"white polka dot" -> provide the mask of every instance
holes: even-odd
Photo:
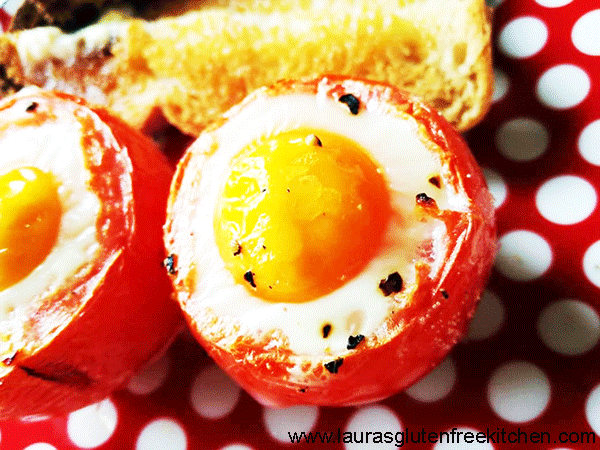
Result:
[[[590,281],[593,284],[598,287],[600,287],[600,240],[589,246],[584,255],[583,262],[583,269],[586,276]]]
[[[511,361],[496,369],[490,378],[487,390],[488,401],[496,414],[503,419],[510,422],[519,423],[527,422],[536,418],[543,413],[549,402],[551,389],[548,379],[544,373],[536,366],[526,361]]]
[[[58,450],[54,446],[47,443],[36,443],[30,445],[23,449],[24,450]]]
[[[598,25],[600,22],[600,9],[596,9],[585,14],[578,19],[573,28],[571,38],[576,48],[583,53],[596,56],[600,55],[600,29]]]
[[[498,271],[507,277],[515,281],[530,281],[540,277],[547,271],[551,264],[553,256],[551,247],[545,239],[539,235],[530,231],[524,230],[517,230],[506,233],[499,240],[500,246],[495,262],[495,266]]]
[[[549,141],[549,134],[545,126],[536,120],[525,117],[519,117],[503,123],[498,130],[496,136],[496,145],[503,156],[513,161],[520,162],[531,161],[539,157],[546,151]]]
[[[572,2],[574,0],[536,0],[537,3],[543,6],[551,8],[561,7],[566,5]]]
[[[484,167],[482,170],[485,177],[488,188],[493,198],[495,208],[497,208],[503,204],[506,198],[507,194],[507,188],[506,184],[500,175],[496,172],[488,168]]]
[[[347,450],[386,450],[397,449],[399,445],[406,443],[402,426],[395,412],[389,408],[381,405],[370,405],[357,410],[349,420],[342,437],[344,440],[344,448]],[[388,436],[393,437],[393,442],[381,443],[386,441],[376,442],[372,442],[375,440],[373,434],[374,431],[384,434],[389,433]]]
[[[168,356],[166,353],[164,356],[148,365],[145,367],[133,377],[128,384],[127,389],[134,394],[141,395],[147,395],[155,391],[163,385],[169,373],[170,361]]]
[[[582,301],[576,300],[560,300],[549,304],[542,311],[537,322],[537,329],[541,339],[549,348],[561,354],[570,355],[577,355],[585,353],[592,349],[597,343],[600,337],[600,319],[594,309]]]
[[[544,72],[538,81],[536,88],[536,93],[539,100],[547,107],[560,110],[574,107],[583,101],[589,93],[591,86],[590,78],[586,72],[577,66],[569,64],[561,64],[553,67]]]
[[[100,446],[111,437],[116,427],[118,418],[116,409],[113,403],[107,399],[97,403],[86,407],[69,414],[67,424],[67,433],[71,441],[80,448],[94,448]]]
[[[578,148],[581,155],[588,162],[595,165],[600,165],[600,120],[595,120],[587,125],[580,134],[578,141]]]
[[[588,217],[596,207],[597,201],[597,195],[595,189],[588,181],[576,176],[565,175],[555,177],[543,183],[536,193],[535,199],[537,209],[543,217],[552,222],[563,225],[574,224],[582,221]]]
[[[585,413],[586,419],[593,431],[598,435],[600,435],[600,385],[597,385],[591,392],[588,396],[585,406]]]
[[[485,432],[480,431],[472,428],[463,427],[448,429],[441,433],[438,441],[433,448],[435,450],[494,450],[494,447],[488,442],[484,442],[486,439]]]
[[[254,450],[250,447],[245,445],[239,444],[234,444],[232,445],[228,445],[224,447],[223,447],[219,450]]]
[[[526,58],[534,55],[542,49],[547,41],[548,33],[548,29],[543,21],[534,17],[527,16],[514,19],[504,26],[499,36],[499,47],[506,55],[516,58]]]
[[[185,432],[181,425],[172,419],[164,418],[160,418],[152,421],[145,426],[138,437],[136,444],[136,450],[162,450],[166,449],[173,450],[187,450],[187,437]]]
[[[494,102],[498,101],[503,98],[506,94],[509,88],[510,83],[508,76],[504,72],[500,70],[495,68],[493,74],[494,72],[494,87],[492,101]]]
[[[216,365],[210,365],[201,371],[195,380],[192,386],[190,396],[191,405],[200,416],[210,419],[219,419],[224,417],[231,413],[239,401],[241,390],[239,386],[235,383]]]
[[[470,324],[467,338],[474,340],[482,340],[490,337],[497,333],[501,327],[504,321],[504,306],[496,294],[486,290],[483,295],[474,317]]]
[[[290,437],[288,433],[298,432],[298,433],[311,431],[317,421],[319,413],[318,407],[312,406],[296,406],[288,408],[276,409],[267,407],[263,408],[263,417],[268,433],[275,439],[290,444]]]
[[[448,395],[453,388],[456,378],[456,368],[452,359],[448,357],[430,373],[405,391],[411,398],[424,402],[435,402],[442,399]]]

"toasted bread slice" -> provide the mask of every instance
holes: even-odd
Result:
[[[246,96],[248,92],[281,79],[313,77],[328,73],[360,77],[388,83],[415,93],[437,109],[460,131],[473,127],[487,110],[492,93],[491,34],[490,11],[483,0],[268,0],[259,2],[244,0],[207,0],[197,9],[178,16],[149,21],[138,19],[98,23],[70,35],[52,27],[40,27],[0,36],[1,91],[11,92],[28,83],[84,96],[88,101],[108,107],[134,127],[142,128],[160,112],[167,120],[185,133],[196,135],[211,121]]]

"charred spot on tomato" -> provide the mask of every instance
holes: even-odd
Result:
[[[424,206],[426,207],[435,206],[436,203],[434,199],[430,197],[425,193],[420,193],[416,195],[416,201],[418,205]]]
[[[31,104],[27,106],[26,111],[27,112],[35,112],[35,111],[39,105],[37,102],[32,102]]]
[[[360,102],[358,98],[352,94],[344,94],[346,95],[342,95],[339,99],[340,102],[345,104],[349,109],[349,110],[353,115],[357,115],[359,111],[360,106]]]
[[[176,255],[172,254],[168,255],[163,261],[163,267],[165,267],[170,275],[174,275],[177,273],[176,262]]]
[[[306,391],[306,388],[300,388],[299,387],[298,392],[303,393],[307,392]]]
[[[233,253],[234,256],[237,256],[241,254],[242,252],[242,248],[241,244],[237,243],[236,244],[235,249]]]
[[[442,187],[441,186],[441,182],[440,177],[436,175],[429,178],[428,181],[429,183],[438,188]]]
[[[254,273],[250,270],[246,272],[243,277],[245,281],[246,281],[254,288],[258,287],[257,286],[254,279]]]
[[[17,366],[28,375],[42,380],[70,386],[81,389],[87,388],[93,384],[93,380],[85,373],[75,367],[65,364],[54,364],[49,367],[45,367],[42,369],[33,368],[25,366]]]
[[[357,334],[359,335],[353,336],[354,335],[349,336],[348,341],[346,348],[349,350],[355,349],[360,343],[364,340],[365,336],[361,334]]]
[[[398,272],[391,273],[387,278],[381,280],[379,284],[379,288],[386,297],[392,294],[397,293],[401,291],[403,286],[403,282],[402,278]]]
[[[330,335],[332,328],[333,327],[329,324],[327,324],[323,326],[322,331],[322,337],[326,339]]]
[[[334,360],[324,364],[325,369],[329,371],[330,373],[334,374],[338,373],[340,367],[342,366],[343,362],[343,358],[338,358]]]
[[[445,289],[441,289],[440,292],[442,296],[446,299],[450,298],[448,293]]]

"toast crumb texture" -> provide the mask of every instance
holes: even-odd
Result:
[[[50,26],[0,35],[0,92],[2,96],[29,84],[73,93],[112,110],[136,128],[144,128],[158,111],[171,123],[187,134],[194,135],[253,90],[281,79],[306,78],[332,73],[382,81],[413,92],[435,107],[460,131],[468,130],[480,120],[488,108],[492,94],[491,25],[490,11],[483,0],[216,0],[206,0],[196,9],[183,14],[152,20],[135,19],[99,22],[70,35]]]

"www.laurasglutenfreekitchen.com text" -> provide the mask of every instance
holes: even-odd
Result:
[[[519,428],[512,430],[501,428],[488,428],[484,431],[475,431],[453,428],[451,430],[439,432],[406,428],[400,431],[345,431],[339,428],[333,431],[297,432],[288,432],[290,443],[336,444],[340,443],[349,444],[357,443],[368,444],[394,444],[399,448],[409,443],[434,444],[477,444],[592,444],[596,444],[596,436],[593,431],[524,431]]]

